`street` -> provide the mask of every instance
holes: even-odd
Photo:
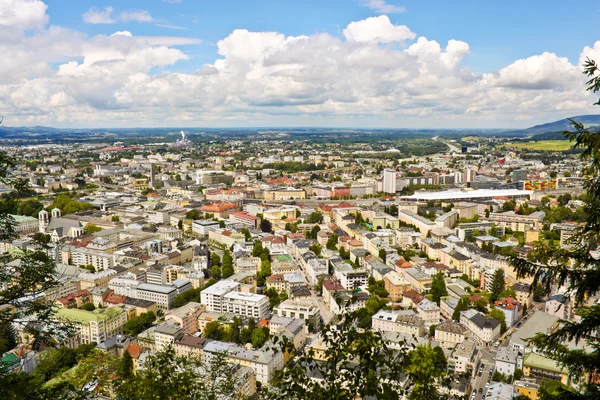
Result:
[[[472,381],[472,393],[476,393],[475,400],[481,400],[487,389],[486,383],[490,381],[491,377],[490,370],[495,364],[494,359],[495,351],[491,350],[482,349],[480,350],[481,356],[480,361],[475,372],[475,376]],[[481,376],[479,376],[479,369],[481,365],[485,365],[484,366]],[[482,390],[480,394],[479,392],[480,388]],[[468,398],[471,399],[472,397]]]

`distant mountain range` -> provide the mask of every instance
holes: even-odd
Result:
[[[458,138],[465,136],[530,137],[535,140],[557,140],[564,139],[562,131],[572,129],[571,123],[568,118],[535,126],[526,129],[512,130],[492,129],[488,130],[466,129],[366,129],[336,128],[185,128],[95,128],[90,129],[82,128],[57,128],[41,126],[25,127],[12,127],[0,124],[0,138],[17,140],[50,141],[85,141],[114,140],[118,138],[136,138],[140,139],[154,137],[179,137],[180,131],[184,130],[194,136],[200,135],[209,140],[217,139],[223,136],[248,137],[267,134],[277,136],[283,135],[294,138],[327,137],[331,138],[354,137],[367,137],[371,139],[392,139],[398,137],[404,138],[438,136]],[[570,118],[584,124],[587,128],[600,129],[600,114],[598,115],[583,115]]]
[[[527,136],[531,136],[536,140],[560,140],[565,138],[562,132],[566,130],[572,130],[571,122],[569,118],[534,126],[521,131]],[[600,115],[583,115],[572,117],[570,119],[583,124],[588,128],[594,129],[600,127]]]

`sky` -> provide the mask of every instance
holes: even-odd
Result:
[[[600,113],[600,108],[592,105],[600,95],[586,92],[581,66],[587,57],[600,61],[600,32],[597,28],[600,7],[582,1],[380,0],[235,0],[122,0],[118,1],[78,0],[0,0],[0,112],[8,126],[105,127],[292,127],[297,126],[367,128],[523,128],[576,115]]]

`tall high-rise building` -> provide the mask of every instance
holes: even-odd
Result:
[[[395,170],[389,169],[385,169],[383,172],[383,192],[390,194],[395,194],[396,192],[396,186],[397,174]]]
[[[464,182],[467,183],[472,182],[475,180],[476,174],[476,170],[473,168],[467,168],[464,173]]]
[[[150,163],[150,183],[149,187],[152,189],[155,189],[155,179],[154,164],[152,163]]]

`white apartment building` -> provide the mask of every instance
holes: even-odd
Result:
[[[396,192],[396,186],[397,174],[395,170],[389,169],[384,169],[383,174],[383,192],[390,194],[395,194]]]
[[[460,323],[466,327],[469,330],[471,338],[480,345],[485,346],[489,346],[498,339],[500,335],[501,325],[500,321],[493,318],[488,318],[482,313],[472,309],[460,312]]]
[[[422,319],[416,315],[386,310],[379,310],[372,318],[372,328],[375,330],[393,332],[420,337],[424,335],[425,329],[425,325]]]
[[[469,333],[467,329],[458,322],[450,321],[446,321],[435,327],[435,341],[439,343],[440,347],[445,348],[454,348],[457,344],[461,343],[468,337]]]
[[[269,301],[268,297],[264,295],[244,292],[237,292],[231,291],[223,296],[222,312],[226,312],[249,317],[252,317],[256,320],[265,318],[269,311]]]
[[[97,271],[101,271],[115,267],[114,266],[114,258],[113,254],[103,252],[103,251],[77,246],[71,246],[71,256],[73,265],[77,266],[88,265],[92,265]]]
[[[248,367],[252,369],[256,375],[256,380],[260,382],[264,385],[267,385],[277,371],[283,369],[284,363],[283,354],[281,351],[265,350],[250,350],[238,345],[217,341],[211,341],[206,344],[204,348],[205,359],[209,364],[212,357],[216,354],[225,354],[228,362]]]
[[[296,300],[288,299],[281,303],[273,309],[273,313],[282,317],[295,318],[304,320],[307,326],[310,324],[317,330],[320,326],[320,311],[319,307],[309,300]]]
[[[218,221],[207,219],[201,219],[199,220],[194,220],[192,223],[192,232],[195,234],[205,236],[211,231],[220,228],[220,225]]]
[[[206,310],[219,313],[224,312],[224,302],[223,297],[228,293],[232,291],[240,291],[240,283],[229,280],[222,280],[209,287],[201,291],[201,303],[206,306]]]
[[[182,327],[178,324],[172,321],[168,322],[164,322],[155,327],[154,334],[154,350],[158,351],[162,350],[170,345],[174,346],[175,341],[180,338],[184,335]]]

